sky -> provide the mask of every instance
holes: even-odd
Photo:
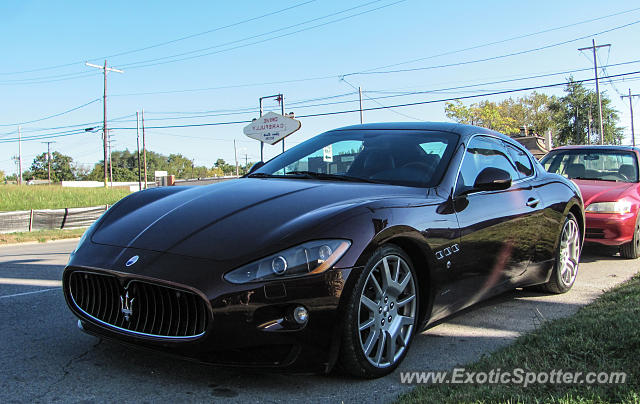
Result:
[[[243,135],[244,123],[258,117],[259,97],[283,93],[286,113],[293,112],[302,123],[301,129],[286,139],[287,148],[332,128],[361,123],[359,112],[339,113],[358,109],[358,86],[363,95],[364,122],[405,121],[447,121],[442,100],[466,97],[465,103],[525,96],[532,91],[488,94],[566,82],[569,75],[578,80],[594,78],[592,52],[577,50],[595,44],[612,44],[597,51],[600,76],[623,75],[601,81],[600,89],[611,99],[620,116],[627,144],[631,142],[629,100],[619,98],[626,93],[640,94],[640,72],[640,58],[640,4],[629,1],[549,1],[523,2],[501,1],[353,0],[219,1],[112,1],[107,2],[4,0],[0,4],[0,138],[0,169],[9,174],[17,172],[13,157],[18,155],[17,129],[21,126],[23,170],[28,168],[36,155],[46,151],[45,141],[54,141],[50,149],[70,156],[79,164],[90,168],[103,157],[101,136],[103,80],[101,70],[85,66],[86,62],[122,69],[123,73],[108,73],[107,113],[113,150],[136,149],[136,111],[144,111],[147,149],[164,154],[180,153],[200,165],[212,166],[219,157],[233,164],[235,139],[240,162],[260,160],[259,143]],[[281,145],[265,146],[265,160],[281,153]],[[640,134],[640,96],[633,99],[636,112],[635,129]],[[267,98],[263,110],[280,112],[279,103]],[[562,86],[536,90],[562,96]]]

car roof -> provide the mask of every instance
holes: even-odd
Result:
[[[334,130],[335,131],[358,130],[422,130],[439,131],[455,133],[464,137],[481,133],[494,135],[510,141],[515,142],[510,137],[495,131],[486,128],[470,125],[446,122],[387,122],[385,123],[372,123],[342,127]]]
[[[579,149],[600,150],[610,150],[633,151],[640,152],[640,148],[632,146],[622,145],[568,145],[552,149],[555,150],[574,150]]]

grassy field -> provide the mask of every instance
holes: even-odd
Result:
[[[34,241],[43,242],[54,240],[70,238],[77,238],[82,236],[86,228],[79,229],[49,230],[34,231],[32,232],[20,232],[5,234],[0,234],[0,245],[12,244],[26,242],[30,242]]]
[[[126,189],[90,188],[63,188],[59,186],[32,186],[0,185],[0,211],[9,211],[39,209],[52,209],[65,208],[98,206],[107,204],[111,205],[130,193],[130,191]]]
[[[499,368],[502,373],[520,368],[528,372],[550,372],[555,369],[582,372],[583,376],[590,372],[627,372],[626,384],[533,384],[525,387],[521,384],[433,384],[420,386],[410,393],[400,397],[399,403],[560,403],[568,404],[621,402],[640,403],[640,319],[640,275],[636,275],[633,279],[604,294],[593,303],[583,308],[574,316],[546,323],[534,332],[518,338],[515,343],[483,358],[479,361],[464,368],[469,372],[488,372]]]

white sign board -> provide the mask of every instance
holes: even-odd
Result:
[[[168,176],[168,172],[166,171],[155,171],[154,177],[157,178],[161,177],[165,177]]]
[[[333,158],[332,145],[329,145],[323,148],[323,161],[326,162],[333,162]]]
[[[243,129],[244,134],[249,137],[271,145],[276,143],[298,130],[301,126],[301,122],[295,119],[283,116],[273,112],[269,112],[260,118],[252,122]]]

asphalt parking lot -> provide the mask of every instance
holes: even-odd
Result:
[[[637,272],[640,261],[623,259],[598,252],[585,251],[576,283],[572,291],[564,295],[546,295],[520,290],[508,293],[476,306],[417,336],[406,359],[395,373],[382,379],[365,381],[338,376],[274,374],[212,367],[136,350],[87,335],[77,329],[75,318],[67,308],[59,285],[63,268],[77,240],[40,244],[28,244],[0,247],[0,360],[0,402],[154,402],[163,401],[196,402],[390,402],[399,394],[413,387],[400,384],[398,372],[404,370],[445,370],[474,361],[484,354],[507,344],[521,333],[534,329],[543,321],[570,315],[580,307],[590,302],[605,290],[628,279]]]

